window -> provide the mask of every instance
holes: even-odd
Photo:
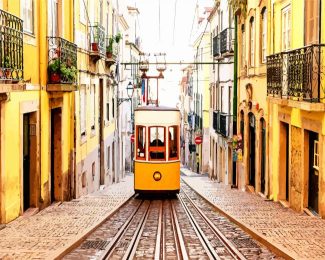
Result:
[[[108,146],[107,149],[107,168],[109,171],[110,167],[110,154],[111,154],[110,150],[110,146]],[[107,172],[108,174],[108,171]]]
[[[320,141],[316,140],[314,142],[314,157],[313,168],[317,170],[319,170],[319,142]]]
[[[114,120],[115,117],[115,100],[113,97],[112,102],[112,116]]]
[[[137,126],[136,131],[137,138],[136,140],[136,144],[137,148],[136,149],[136,159],[145,160],[146,158],[146,128],[143,126]]]
[[[109,100],[110,94],[109,96],[110,89],[109,84],[107,81],[106,92],[106,118],[108,122],[110,119],[110,115],[109,102],[110,98]]]
[[[266,61],[266,57],[267,35],[267,9],[264,7],[262,10],[261,16],[262,22],[261,39],[261,59],[262,63],[265,63]]]
[[[283,9],[282,12],[282,50],[285,51],[289,50],[291,46],[291,40],[290,42],[291,36],[291,9],[290,4],[289,6]]]
[[[250,22],[250,67],[254,67],[255,63],[254,64],[255,59],[255,55],[254,50],[255,46],[253,45],[255,45],[255,41],[254,36],[255,38],[255,32],[254,27],[255,29],[254,17],[251,17]]]
[[[106,7],[107,5],[106,10],[107,10],[106,15],[106,35],[109,35],[109,1],[107,1]]]
[[[99,2],[100,6],[99,10],[100,14],[99,21],[100,25],[104,26],[103,25],[103,0],[100,0],[100,4]]]
[[[178,160],[178,126],[171,126],[170,128],[169,126],[169,130],[168,134],[169,138],[168,140],[169,144],[169,159],[172,160]]]
[[[91,84],[90,89],[90,122],[91,130],[94,130],[95,128],[95,84]]]
[[[246,44],[245,46],[246,40],[245,29],[245,25],[243,24],[241,29],[242,33],[242,43],[241,50],[242,48],[241,55],[241,67],[244,68],[245,66],[245,61],[246,55],[245,57],[246,48]]]
[[[305,0],[305,45],[318,44],[319,42],[319,12],[320,0]]]
[[[33,0],[23,0],[21,1],[21,5],[22,11],[21,9],[22,14],[23,24],[24,31],[31,33],[34,33],[34,11]]]
[[[165,129],[164,127],[160,127],[156,126],[158,127],[150,127],[149,130],[149,135],[150,141],[149,150],[150,160],[165,160],[166,156],[165,139]]]
[[[86,85],[81,85],[80,88],[80,123],[80,132],[82,136],[85,135],[86,135]]]
[[[80,22],[84,24],[85,26],[86,24],[86,19],[87,21],[86,12],[86,5],[87,1],[85,0],[80,0],[79,3],[80,10],[79,11],[79,18]]]
[[[60,21],[60,17],[62,7],[61,4],[61,0],[48,0],[48,34],[51,36],[56,37],[60,35],[60,25],[59,27]],[[24,23],[25,25],[25,20]]]

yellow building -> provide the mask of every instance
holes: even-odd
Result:
[[[101,185],[107,185],[117,180],[116,172],[117,164],[116,159],[118,145],[115,140],[117,140],[115,129],[116,127],[117,106],[116,93],[115,66],[118,48],[120,41],[116,25],[117,15],[116,6],[109,2],[105,1],[83,0],[77,0],[75,3],[75,29],[76,41],[78,48],[79,89],[76,93],[75,102],[76,115],[75,130],[75,174],[73,182],[74,197],[78,197],[89,193],[99,189]]]
[[[72,167],[73,131],[74,101],[73,92],[76,88],[76,47],[73,43],[73,24],[72,1],[64,1],[64,6],[61,1],[5,0],[0,3],[1,33],[5,36],[0,39],[1,50],[5,50],[1,54],[0,113],[1,117],[0,126],[1,135],[0,144],[0,223],[7,223],[31,208],[40,209],[48,205],[55,200],[64,200],[70,198],[69,187]],[[56,78],[50,77],[50,71],[57,74]]]
[[[242,149],[237,150],[237,172],[238,176],[237,180],[239,188],[246,189],[265,195],[269,195],[269,178],[267,154],[268,154],[267,141],[268,132],[267,128],[268,122],[268,107],[266,97],[267,88],[266,85],[266,58],[268,51],[269,28],[268,22],[270,15],[270,1],[264,0],[248,0],[246,5],[242,10],[238,17],[237,23],[238,33],[238,64],[237,68],[238,72],[238,108],[237,133],[241,134],[242,142]]]
[[[272,174],[270,187],[275,200],[279,200],[297,211],[313,212],[325,218],[325,176],[324,169],[325,165],[324,154],[325,115],[324,92],[325,80],[324,76],[325,40],[325,31],[323,26],[325,22],[325,8],[324,1],[298,0],[293,1],[289,0],[283,1],[275,0],[269,16],[271,26],[269,55],[267,59],[267,78],[268,108],[270,160],[269,169]]]

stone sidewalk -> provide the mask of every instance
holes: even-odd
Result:
[[[181,171],[184,175],[183,180],[205,198],[217,207],[219,210],[246,230],[255,238],[263,243],[273,247],[276,252],[281,252],[294,259],[325,259],[325,220],[315,217],[308,216],[302,213],[298,213],[289,208],[285,208],[279,203],[267,200],[259,196],[250,193],[232,189],[228,186],[212,181],[206,176],[201,177],[197,174],[190,171],[182,167]]]
[[[133,183],[133,175],[127,175],[120,183],[114,184],[102,190],[75,200],[51,205],[33,216],[22,216],[6,225],[4,229],[0,230],[0,259],[53,259],[61,254],[63,251],[96,227],[121,205],[126,201],[134,194]]]

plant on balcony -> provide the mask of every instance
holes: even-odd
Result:
[[[67,66],[66,63],[61,63],[60,70],[61,76],[63,80],[63,81],[68,82],[75,82],[77,73],[77,71],[76,67],[72,65],[73,66]]]
[[[8,55],[4,57],[4,65],[6,76],[6,78],[10,78],[11,76],[12,69],[11,66],[10,62],[10,58]]]
[[[91,44],[91,47],[92,51],[97,51],[95,52],[99,51],[99,31],[98,29],[94,31],[93,40]]]
[[[107,58],[111,58],[113,53],[113,45],[115,40],[114,37],[110,37],[108,40],[108,45],[106,47],[106,54]]]
[[[122,36],[120,32],[116,34],[118,35],[115,36],[115,42],[118,43],[119,43],[119,42],[122,38]]]
[[[50,82],[53,83],[59,83],[60,81],[60,60],[56,58],[57,59],[53,59],[51,63],[50,63],[48,67]]]

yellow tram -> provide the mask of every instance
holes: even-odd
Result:
[[[134,188],[137,193],[155,192],[174,193],[178,193],[180,189],[180,111],[175,108],[163,107],[143,106],[135,109],[134,115],[135,131],[134,160]]]

